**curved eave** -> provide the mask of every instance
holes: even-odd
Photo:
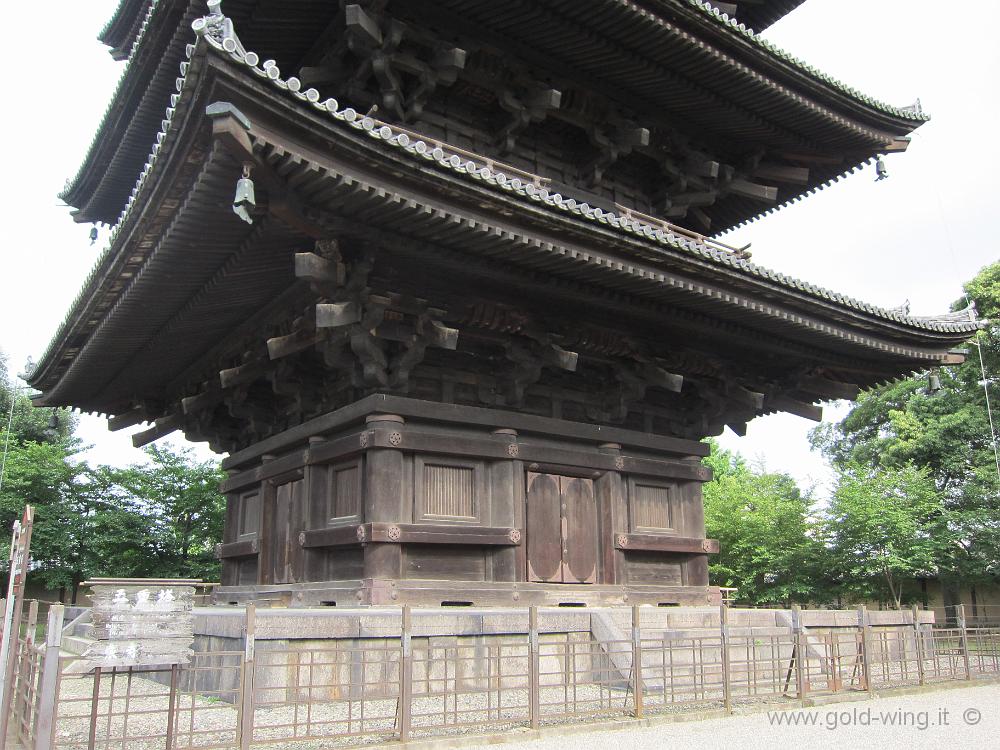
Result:
[[[457,227],[450,238],[461,243],[470,238],[488,239],[493,256],[509,243],[502,257],[513,262],[558,269],[620,291],[663,300],[688,300],[685,305],[739,325],[743,320],[773,320],[790,339],[839,341],[838,347],[869,351],[871,358],[896,361],[895,369],[943,360],[948,348],[968,337],[978,324],[924,321],[866,305],[763,269],[727,254],[657,229],[598,212],[569,198],[532,192],[489,170],[469,169],[466,162],[445,151],[420,153],[415,144],[355,113],[319,103],[316,93],[291,91],[276,71],[267,72],[221,54],[210,44],[201,42],[188,68],[178,109],[142,178],[112,241],[32,378],[32,385],[44,391],[43,403],[65,403],[70,372],[80,369],[79,353],[88,348],[90,362],[104,363],[104,346],[121,347],[132,309],[142,309],[143,299],[157,295],[154,270],[142,253],[153,251],[169,222],[181,220],[185,193],[168,179],[189,156],[174,143],[188,143],[204,122],[194,89],[205,92],[204,78],[224,75],[233,95],[243,94],[250,102],[269,100],[281,121],[289,123],[310,141],[321,131],[337,147],[296,157],[308,175],[309,192],[299,195],[307,201],[357,190],[374,217],[387,226],[407,219],[407,211],[423,217],[438,213],[449,226]],[[361,160],[347,173],[322,155],[332,153]],[[263,158],[269,158],[266,134],[250,129]],[[218,253],[232,252],[231,240],[218,243]],[[199,75],[206,61],[213,76]],[[145,276],[146,293],[136,285]]]
[[[89,149],[75,176],[59,196],[76,209],[74,219],[79,222],[98,222],[113,224],[120,213],[135,177],[141,170],[170,101],[177,75],[178,65],[184,58],[184,48],[191,40],[190,24],[200,13],[191,6],[163,2],[150,5],[141,28],[142,34],[133,42],[135,49],[123,73]]]
[[[151,5],[165,0],[121,0],[115,12],[98,35],[98,40],[111,48],[110,53],[115,60],[124,60],[128,59],[135,41],[140,32],[142,21],[147,14]]]

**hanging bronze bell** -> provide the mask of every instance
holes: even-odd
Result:
[[[255,187],[254,183],[250,177],[250,169],[244,166],[243,176],[237,181],[236,190],[233,202],[233,209],[234,213],[247,223],[252,224],[253,220],[250,211],[256,206],[255,193]]]
[[[933,394],[939,392],[942,388],[938,370],[931,370],[929,374],[928,385],[928,393]]]

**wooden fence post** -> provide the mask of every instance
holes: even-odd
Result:
[[[239,712],[237,728],[237,740],[240,750],[249,750],[253,737],[254,713],[256,607],[253,602],[246,605],[245,624],[245,649],[243,657],[242,673],[239,688],[238,700]]]
[[[858,625],[860,633],[861,663],[865,688],[870,698],[874,697],[874,685],[872,677],[871,662],[871,639],[870,618],[866,605],[863,604],[858,607]]]
[[[923,642],[923,638],[920,626],[918,605],[913,604],[911,608],[914,639],[915,652],[917,663],[918,684],[922,687],[925,683],[925,672]]]
[[[807,664],[806,641],[803,630],[800,605],[792,604],[792,619],[794,638],[794,645],[796,676],[796,685],[797,699],[804,704],[807,688]]]
[[[536,606],[530,606],[529,611],[529,713],[530,725],[532,729],[538,729],[540,722],[540,665],[538,612]]]
[[[403,605],[401,612],[401,631],[400,640],[401,646],[399,676],[400,681],[399,690],[400,711],[399,732],[399,741],[407,741],[410,735],[412,712],[412,632],[411,611],[409,605]],[[425,668],[430,669],[429,660]]]
[[[60,653],[64,615],[64,605],[56,604],[49,608],[46,638],[46,649],[38,689],[38,709],[35,728],[33,750],[51,750],[54,743],[56,708],[58,701],[58,680],[60,668]]]
[[[971,680],[972,678],[967,628],[965,610],[965,604],[960,604],[956,606],[956,612],[957,622],[960,633],[960,645],[964,664],[966,680]]]
[[[641,618],[639,606],[632,605],[632,687],[634,699],[634,718],[642,718],[643,712],[643,685],[642,670],[643,666],[641,636]]]
[[[721,654],[723,685],[724,708],[727,713],[732,713],[731,690],[730,634],[729,633],[729,607],[724,603],[720,605],[720,620]]]

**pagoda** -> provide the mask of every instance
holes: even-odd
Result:
[[[821,403],[916,371],[963,361],[956,348],[980,326],[971,310],[928,319],[863,303],[761,267],[712,236],[796,201],[886,154],[904,151],[924,113],[877,102],[782,52],[756,33],[800,4],[793,0],[504,0],[340,0],[124,0],[100,37],[126,69],[85,161],[63,192],[77,221],[114,227],[105,250],[31,378],[39,404],[108,415],[112,431],[149,423],[132,438],[137,447],[176,431],[225,453],[227,511],[219,601],[280,600],[292,606],[400,604],[693,604],[718,602],[719,591],[708,585],[708,560],[719,544],[705,537],[701,484],[710,479],[703,438],[780,410],[818,421]]]

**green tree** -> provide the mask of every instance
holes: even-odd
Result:
[[[144,526],[143,546],[126,552],[118,564],[129,570],[148,569],[146,575],[216,579],[219,574],[219,564],[214,555],[214,545],[221,541],[226,501],[217,488],[224,476],[215,461],[197,462],[188,450],[176,452],[151,445],[145,451],[150,460],[149,465],[135,465],[122,469],[102,467],[94,474],[106,497],[114,497],[116,506],[128,510],[132,518],[141,518]]]
[[[906,466],[898,468],[852,466],[842,469],[826,518],[834,565],[842,575],[842,589],[847,595],[860,599],[874,599],[890,602],[897,608],[902,604],[904,580],[933,575],[941,555],[952,542],[941,500],[928,469]]]
[[[824,573],[827,552],[814,516],[812,498],[801,492],[793,479],[787,475],[752,471],[741,458],[721,449],[713,441],[711,455],[704,461],[714,472],[714,480],[704,485],[706,531],[708,536],[719,540],[721,549],[710,565],[710,579],[714,585],[738,588],[737,601],[748,604],[773,604],[788,605],[793,602],[823,601],[830,596],[830,587]]]
[[[965,364],[939,371],[940,391],[930,392],[927,372],[864,392],[849,414],[838,424],[821,424],[812,434],[813,445],[824,452],[839,472],[853,471],[853,467],[900,469],[909,466],[924,467],[938,494],[951,543],[940,548],[933,572],[946,584],[988,582],[996,579],[1000,562],[1000,484],[985,389],[994,408],[1000,403],[1000,391],[996,377],[1000,363],[1000,327],[990,324],[970,344]],[[966,297],[974,303],[980,315],[992,321],[1000,320],[1000,261],[985,268],[965,286]],[[954,305],[959,309],[966,305],[965,297]]]

